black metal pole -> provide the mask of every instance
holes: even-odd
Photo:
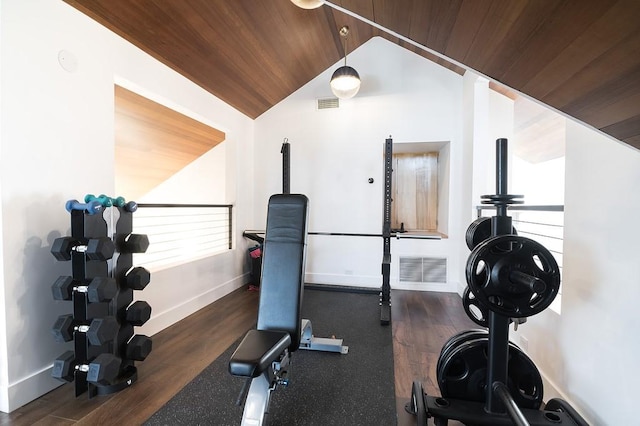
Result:
[[[282,183],[282,194],[290,194],[290,145],[285,137],[285,142],[283,142],[281,150],[282,158],[282,174],[283,178]]]
[[[228,219],[229,217],[228,224],[228,248],[231,250],[233,247],[232,243],[233,243],[232,239],[233,235],[232,210],[233,206],[229,204],[228,211]]]
[[[503,413],[505,409],[500,398],[495,396],[491,384],[496,382],[507,383],[508,371],[508,350],[509,318],[489,310],[488,320],[489,328],[487,382],[485,409],[491,413]],[[496,189],[497,195],[507,195],[507,139],[497,139],[496,144]],[[492,217],[492,236],[511,234],[512,220],[507,214],[507,203],[496,203],[496,216]]]
[[[519,426],[529,426],[530,424],[510,394],[508,388],[504,383],[500,382],[494,382],[492,386],[493,391],[496,395],[503,403],[514,425]]]
[[[496,139],[496,194],[501,195],[506,195],[508,192],[507,188],[508,184],[508,161],[507,152],[508,154],[507,146],[508,140],[504,138]],[[497,205],[497,216],[507,216],[507,205]]]

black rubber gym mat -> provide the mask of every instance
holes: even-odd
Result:
[[[305,289],[302,316],[312,321],[314,336],[319,337],[335,337],[344,339],[343,344],[349,346],[348,355],[299,350],[294,353],[290,370],[290,385],[286,388],[280,387],[272,394],[268,425],[376,425],[387,426],[396,424],[393,354],[391,326],[380,326],[378,295]],[[234,405],[244,382],[242,378],[233,377],[228,372],[228,360],[238,344],[235,343],[147,421],[145,425],[240,425],[243,408]]]

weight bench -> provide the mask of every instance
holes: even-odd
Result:
[[[262,276],[258,313],[257,328],[247,333],[231,357],[229,364],[229,372],[235,376],[246,377],[249,387],[243,413],[242,425],[263,425],[268,413],[270,394],[279,385],[288,384],[287,372],[291,354],[301,346],[302,330],[301,308],[304,284],[308,207],[308,200],[306,196],[297,194],[278,194],[270,197],[268,207],[266,232],[263,249]]]

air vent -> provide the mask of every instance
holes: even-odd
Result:
[[[337,98],[327,98],[323,99],[317,99],[317,109],[319,110],[326,109],[339,108],[339,99]]]
[[[399,282],[405,282],[428,283],[446,283],[447,270],[447,265],[446,258],[412,257],[399,257]]]

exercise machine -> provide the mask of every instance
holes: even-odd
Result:
[[[268,207],[266,232],[264,239],[261,283],[257,327],[247,333],[230,358],[229,371],[232,375],[248,378],[239,401],[248,386],[241,425],[264,425],[267,417],[271,392],[277,388],[288,384],[288,371],[293,353],[298,349],[319,350],[346,353],[348,349],[340,339],[319,339],[314,337],[310,321],[301,319],[301,307],[303,298],[308,214],[308,198],[303,194],[278,194],[270,197]]]

